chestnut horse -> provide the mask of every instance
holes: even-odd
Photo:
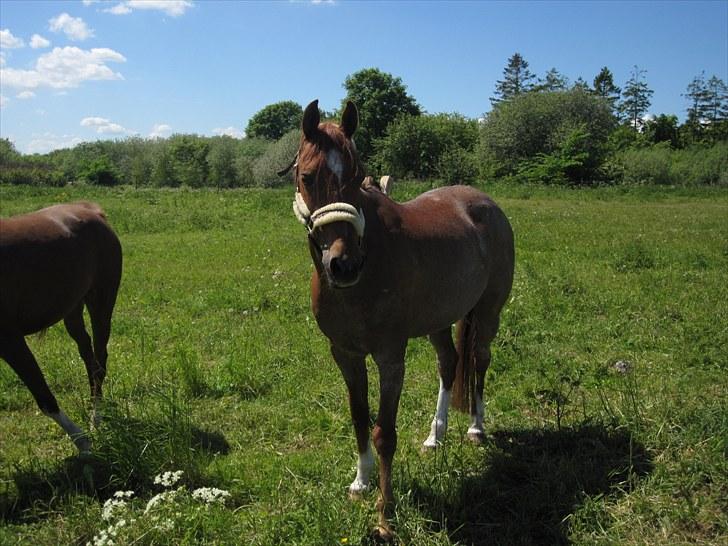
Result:
[[[71,438],[82,453],[89,450],[90,442],[85,433],[61,410],[23,336],[46,329],[62,319],[69,334],[76,342],[87,371],[96,418],[96,406],[102,395],[102,384],[106,374],[107,348],[111,325],[111,318],[121,278],[122,256],[120,241],[110,227],[101,208],[95,204],[83,202],[53,206],[34,212],[0,220],[0,357],[6,361],[29,389],[42,412],[56,421]],[[84,325],[83,313],[84,303],[88,309],[93,333],[93,345]]]
[[[368,383],[365,356],[371,354],[378,368],[380,383],[379,411],[371,435],[380,459],[379,478],[379,535],[385,539],[393,537],[387,520],[394,502],[391,481],[392,463],[397,444],[396,419],[404,375],[404,356],[409,337],[428,336],[437,353],[440,387],[436,410],[424,447],[436,447],[446,432],[449,401],[472,416],[468,434],[475,441],[483,440],[483,381],[491,358],[490,345],[498,329],[500,312],[510,293],[514,268],[514,240],[507,217],[488,196],[470,187],[455,186],[432,190],[407,203],[397,204],[373,184],[361,184],[365,177],[352,138],[359,121],[355,104],[347,102],[340,124],[321,123],[317,100],[306,107],[295,168],[296,195],[293,212],[308,229],[309,248],[315,267],[311,283],[313,312],[320,328],[330,341],[331,351],[348,387],[350,409],[358,447],[357,475],[348,490],[355,498],[367,489],[374,461],[369,439]],[[458,351],[453,342],[451,326],[457,322]]]

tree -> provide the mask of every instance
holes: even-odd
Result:
[[[569,79],[555,68],[551,68],[546,74],[544,78],[539,80],[537,84],[533,87],[532,91],[556,91],[567,90],[569,83]]]
[[[229,136],[225,135],[211,139],[210,146],[210,150],[207,157],[207,161],[209,166],[209,182],[215,185],[218,189],[237,186],[237,182],[238,174],[235,162],[237,150],[236,139]]]
[[[619,101],[621,89],[614,84],[613,76],[610,70],[605,66],[600,71],[594,79],[593,82],[594,93],[599,96],[607,100],[610,104],[613,110],[616,108],[617,101]]]
[[[484,174],[488,176],[499,176],[515,174],[524,161],[532,161],[541,155],[542,165],[551,165],[552,161],[543,156],[550,156],[557,161],[557,165],[572,182],[589,181],[594,179],[606,151],[607,140],[615,125],[615,119],[606,101],[590,92],[578,88],[557,92],[526,93],[507,101],[496,104],[491,112],[487,114],[481,126],[480,153]]]
[[[706,84],[707,97],[706,100],[706,109],[707,119],[712,123],[728,120],[728,87],[721,79],[714,75],[710,78]]]
[[[12,164],[16,162],[20,159],[20,155],[17,151],[15,147],[13,142],[7,138],[0,138],[0,165],[7,165]]]
[[[407,90],[401,79],[376,68],[367,68],[347,76],[343,85],[347,93],[341,104],[344,105],[350,100],[356,104],[359,115],[359,123],[356,135],[356,146],[363,158],[368,158],[373,151],[373,144],[376,139],[383,136],[388,125],[401,115],[420,115],[421,110],[415,99],[407,94]]]
[[[655,144],[662,142],[668,142],[672,148],[677,148],[679,143],[678,122],[677,116],[662,114],[646,122],[644,130],[645,139]]]
[[[173,135],[168,141],[170,157],[175,178],[180,184],[192,187],[200,187],[206,185],[209,169],[207,158],[209,147],[207,140],[196,135]]]
[[[292,130],[300,127],[303,114],[303,110],[301,106],[295,102],[289,100],[276,103],[267,106],[252,116],[248,123],[246,130],[246,136],[251,137],[258,137],[273,141],[280,139],[283,135]]]
[[[533,85],[532,81],[535,77],[528,69],[528,63],[517,51],[508,59],[508,63],[503,72],[503,80],[498,80],[496,84],[495,96],[490,99],[493,105],[503,101],[509,100],[517,96],[530,90]]]
[[[448,172],[452,171],[451,164],[456,160],[462,158],[464,154],[448,153],[454,149],[473,152],[478,140],[478,121],[467,119],[457,114],[438,114],[436,115],[402,116],[390,124],[385,135],[375,143],[376,152],[373,157],[373,161],[382,172],[399,178],[412,177],[423,179],[435,176],[445,167],[444,163],[448,162]]]
[[[638,131],[642,124],[642,117],[647,111],[651,103],[650,98],[654,93],[643,79],[646,71],[635,65],[630,78],[626,83],[622,95],[622,99],[618,106],[618,111],[629,123],[634,130]]]

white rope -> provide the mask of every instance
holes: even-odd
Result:
[[[308,228],[309,233],[324,225],[340,221],[348,222],[353,225],[359,237],[363,237],[365,225],[365,218],[362,211],[347,203],[341,202],[332,203],[316,210],[312,214],[309,210],[300,192],[296,192],[295,199],[293,203],[293,211],[299,221]]]

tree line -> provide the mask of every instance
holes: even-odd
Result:
[[[647,117],[653,93],[647,84],[646,71],[634,66],[622,89],[615,84],[612,72],[605,66],[589,83],[580,77],[572,83],[554,67],[538,78],[518,52],[510,57],[490,99],[491,109],[479,120],[452,113],[426,114],[400,78],[372,67],[349,75],[342,84],[346,92],[341,105],[352,99],[358,106],[361,126],[354,140],[372,175],[389,174],[402,178],[438,179],[445,183],[470,183],[479,178],[566,185],[605,183],[712,184],[728,185],[728,87],[718,76],[697,75],[686,87],[687,117],[682,125],[673,113]],[[0,138],[0,183],[61,185],[71,183],[172,187],[267,187],[288,183],[275,174],[296,154],[303,107],[292,100],[266,105],[248,121],[245,139],[178,134],[165,139],[130,138],[113,141],[97,141],[44,154],[24,155],[17,152],[10,140]],[[341,109],[322,113],[322,119],[337,120]]]

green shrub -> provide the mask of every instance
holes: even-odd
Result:
[[[300,141],[300,130],[296,129],[288,132],[276,142],[270,144],[262,155],[254,162],[252,167],[253,175],[256,185],[263,187],[278,187],[286,184],[290,179],[286,177],[280,177],[277,173],[291,162],[297,152]]]
[[[452,172],[453,162],[468,161],[464,159],[476,146],[478,137],[477,122],[456,114],[436,114],[438,115],[401,116],[387,128],[386,135],[375,142],[375,153],[371,164],[383,173],[390,174],[399,178],[416,178],[423,179],[435,176],[444,176],[439,172],[444,168],[447,176],[458,176]],[[465,153],[455,152],[449,153],[454,148]],[[449,157],[442,158],[447,152]],[[465,169],[470,170],[469,164]]]
[[[436,169],[437,176],[446,184],[450,185],[457,184],[472,184],[475,180],[478,174],[477,162],[474,153],[457,147],[451,147],[443,152],[439,158]]]
[[[680,150],[671,149],[667,141],[645,148],[636,149],[631,148],[613,153],[605,166],[606,175],[616,182],[634,185],[650,184],[691,186],[706,185],[715,185],[728,186],[728,142],[721,142],[709,147],[696,146]]]

